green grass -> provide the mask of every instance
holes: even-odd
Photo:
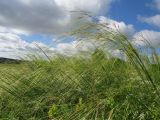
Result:
[[[112,57],[108,58],[103,51],[103,49],[96,49],[90,58],[73,56],[71,57],[59,56],[48,61],[42,60],[36,60],[25,63],[17,64],[1,64],[0,67],[0,119],[5,120],[78,120],[159,120],[160,116],[160,94],[159,90],[160,86],[160,62],[158,54],[153,52],[152,61],[146,56],[140,53],[130,42],[126,36],[118,33],[107,31],[99,32],[92,30],[92,26],[95,28],[93,24],[85,30],[81,31],[76,31],[71,34],[81,39],[81,38],[92,39],[113,42],[118,49],[123,51],[126,55],[127,59],[126,61]],[[101,25],[97,27],[102,27]]]
[[[48,119],[67,120],[78,120],[82,119],[91,120],[105,120],[107,119],[120,120],[124,119],[129,120],[144,120],[159,119],[160,115],[159,99],[154,88],[152,88],[152,85],[148,83],[146,79],[142,80],[141,76],[137,72],[134,67],[130,62],[125,62],[119,59],[113,58],[107,59],[102,51],[98,50],[92,55],[91,59],[80,58],[72,57],[68,58],[62,57],[56,58],[49,62],[45,61],[36,61],[29,63],[25,64],[5,65],[1,64],[2,76],[0,79],[2,90],[1,88],[0,107],[0,119],[33,120],[44,120]],[[159,77],[159,70],[157,65],[151,65],[151,68],[148,69],[154,78],[155,77]],[[156,78],[156,87],[160,87],[158,83],[159,78]]]

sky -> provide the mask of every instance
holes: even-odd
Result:
[[[37,53],[41,52],[37,46],[37,45],[46,51],[49,55],[54,55],[54,53],[67,54],[75,54],[81,51],[86,51],[94,47],[93,42],[89,41],[85,41],[82,45],[77,47],[77,41],[69,37],[65,39],[60,40],[58,36],[67,32],[75,29],[89,20],[86,18],[82,19],[78,25],[76,22],[78,17],[81,17],[81,14],[77,12],[70,12],[73,11],[84,11],[89,12],[98,19],[98,23],[108,23],[110,27],[114,29],[114,24],[120,27],[119,28],[122,33],[134,39],[134,43],[141,46],[147,46],[145,42],[144,43],[144,38],[148,40],[153,47],[159,48],[160,46],[160,0],[40,0],[1,0],[0,3],[0,57],[15,58],[22,58],[31,53]],[[117,54],[117,51],[112,51],[113,53]]]

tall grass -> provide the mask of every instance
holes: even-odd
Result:
[[[14,68],[14,73],[8,69],[1,69],[0,72],[1,75],[0,80],[0,119],[19,120],[45,120],[49,119],[58,120],[153,120],[158,120],[160,117],[160,99],[159,86],[160,88],[159,75],[160,70],[159,61],[159,56],[155,51],[152,58],[153,58],[154,62],[150,60],[147,55],[140,53],[138,48],[134,47],[131,42],[127,37],[118,31],[114,31],[107,27],[107,24],[90,23],[71,33],[70,36],[72,36],[79,40],[95,40],[106,43],[100,49],[96,49],[90,58],[71,56],[73,57],[58,56],[48,61],[42,60],[34,60],[22,65],[21,68],[27,67],[27,72],[24,70],[20,75],[18,69]],[[124,60],[113,57],[108,58],[104,50],[105,46],[110,44],[114,45],[115,48],[123,52],[126,56],[126,60]]]

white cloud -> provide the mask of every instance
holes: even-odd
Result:
[[[150,47],[148,46],[156,47],[160,47],[160,38],[159,40],[160,36],[160,32],[149,30],[143,30],[139,32],[134,35],[134,37],[133,44],[137,46]]]
[[[93,40],[85,40],[80,42],[76,41],[74,41],[70,43],[58,43],[56,47],[55,48],[51,48],[44,44],[35,42],[29,43],[23,40],[20,36],[20,35],[14,33],[0,32],[0,57],[4,57],[15,58],[22,57],[30,53],[41,54],[41,55],[44,53],[37,48],[35,44],[38,44],[49,56],[51,55],[55,55],[55,53],[58,53],[66,55],[74,55],[81,52],[85,52],[89,51],[92,53],[97,47],[101,49],[103,49],[112,55],[112,56],[117,57],[123,59],[125,59],[125,55],[120,51],[116,49],[114,49],[112,45],[105,48],[108,43],[107,44]],[[135,39],[134,44],[137,45],[143,46],[147,46],[146,41],[147,40],[151,45],[155,47],[159,47],[160,43],[159,40],[160,36],[160,32],[145,30],[143,30],[133,35]],[[128,34],[128,33],[133,34],[134,30],[133,26],[131,25],[127,25],[123,22],[118,22],[110,19],[104,18],[99,21],[102,23],[107,21],[107,24],[109,20],[109,26],[114,29],[114,24],[118,25],[121,32]]]
[[[81,11],[91,12],[94,14],[98,14],[102,12],[102,11],[106,11],[110,7],[110,3],[115,0],[89,0],[91,1],[83,0],[1,0],[0,3],[0,25],[5,27],[14,29],[22,31],[26,31],[29,33],[53,34],[64,32],[75,27],[75,24],[77,28],[77,23],[74,22],[80,14],[76,13],[72,13],[69,11],[83,10]]]
[[[109,58],[110,57],[115,57],[126,60],[125,56],[126,57],[124,53],[121,51],[110,46],[113,46],[106,41],[101,42],[103,41],[92,40],[85,40],[83,41],[74,41],[70,43],[59,43],[55,48],[56,53],[58,53],[64,55],[70,56],[75,55],[81,55],[78,53],[83,53],[81,54],[88,58],[97,48],[103,50]],[[83,54],[84,53],[86,54]]]
[[[54,47],[50,47],[44,44],[39,42],[35,42],[29,43],[24,40],[20,37],[20,35],[14,33],[4,32],[0,32],[0,57],[3,57],[16,59],[28,57],[28,55],[33,55],[42,57],[46,57],[45,56],[43,53],[44,50],[48,56],[53,56],[58,53],[59,54],[71,56],[71,55],[75,55],[81,52],[86,52],[88,51],[93,52],[93,51],[96,47],[96,46],[100,45],[98,42],[94,41],[88,41],[90,40],[82,41],[74,41],[70,43],[59,43]],[[41,49],[42,49],[43,50],[42,52]],[[40,49],[38,48],[42,48]]]
[[[128,24],[126,24],[122,21],[118,22],[120,21],[116,21],[112,19],[107,18],[103,16],[102,16],[100,17],[99,18],[99,22],[102,23],[107,23],[108,24],[107,27],[111,28],[113,30],[117,31],[117,30],[126,35],[129,37],[133,35],[135,31],[134,26],[130,24],[126,25]]]
[[[149,17],[146,17],[138,16],[138,20],[140,20],[142,22],[149,23],[147,24],[153,25],[159,27],[160,27],[160,14],[157,14],[157,15]]]
[[[137,19],[142,22],[146,23],[150,25],[154,25],[155,26],[160,27],[160,14],[158,13],[157,14],[156,14],[152,16],[146,16],[148,17],[144,16],[138,15]],[[159,12],[160,12],[160,0],[152,0],[152,2],[151,3],[147,3],[146,6],[150,7],[150,8],[158,10],[156,11]]]
[[[0,33],[11,33],[19,35],[26,35],[26,36],[30,34],[26,31],[21,30],[12,28],[8,28],[6,27],[0,26]]]
[[[67,10],[73,11],[76,10],[81,10],[91,12],[96,14],[100,12],[103,8],[103,11],[106,7],[109,8],[110,3],[114,0],[92,0],[88,1],[84,0],[55,0],[56,4],[61,7],[66,9]]]
[[[121,59],[126,60],[126,56],[123,51],[121,51],[117,49],[113,50],[108,50],[108,51],[112,57],[115,57]]]
[[[49,47],[46,45],[42,43],[36,42],[29,43],[21,39],[22,38],[18,35],[13,33],[2,33],[1,31],[0,36],[0,57],[12,58],[16,59],[23,58],[28,56],[28,54],[39,55],[43,56],[42,55],[42,51],[35,45],[37,45],[44,50],[49,54],[53,53],[54,49]]]
[[[88,40],[80,41],[75,41],[77,40],[74,41],[70,43],[61,43],[57,44],[56,48],[55,49],[56,52],[62,54],[67,55],[71,56],[69,55],[74,55],[79,53],[82,52],[93,52],[93,51],[96,47],[96,46],[100,45],[95,41]]]
[[[35,34],[40,33],[38,34],[55,35],[65,32],[79,26],[78,25],[76,21],[75,23],[76,19],[81,16],[80,13],[76,12],[74,13],[69,11],[83,11],[90,12],[94,15],[102,14],[104,11],[107,12],[110,6],[111,2],[115,1],[113,0],[89,0],[91,1],[83,0],[0,0],[0,57],[5,57],[18,58],[15,56],[19,56],[21,57],[28,53],[28,51],[34,51],[34,52],[38,51],[34,44],[36,43],[32,42],[34,43],[29,43],[24,40],[19,36],[22,35],[26,35]],[[68,49],[77,51],[76,50],[77,48],[70,46],[72,45],[62,43],[57,46],[56,49],[48,47],[41,43],[37,43],[42,47],[50,50],[49,51],[49,52],[56,51],[62,52],[63,53]],[[84,18],[82,21],[84,22],[89,20]],[[87,49],[87,47],[83,47],[82,49]]]
[[[70,43],[59,43],[53,48],[52,46],[52,48],[42,43],[36,42],[29,43],[25,41],[18,35],[11,33],[0,33],[0,57],[12,58],[17,59],[27,57],[29,54],[38,56],[45,57],[45,56],[41,50],[38,48],[42,48],[48,56],[53,56],[58,53],[59,54],[70,56],[79,54],[80,53],[87,53],[89,52],[90,54],[93,53],[96,48],[104,49],[104,51],[108,51],[105,53],[110,53],[115,57],[122,58],[122,54],[120,51],[112,49],[106,48],[105,49],[104,44],[106,43],[94,40],[75,41],[74,41]],[[39,47],[38,47],[37,47],[38,44]],[[87,55],[89,55],[88,53]]]

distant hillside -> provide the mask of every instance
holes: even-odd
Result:
[[[17,64],[21,62],[21,61],[16,59],[6,58],[0,57],[0,63],[17,63]]]

